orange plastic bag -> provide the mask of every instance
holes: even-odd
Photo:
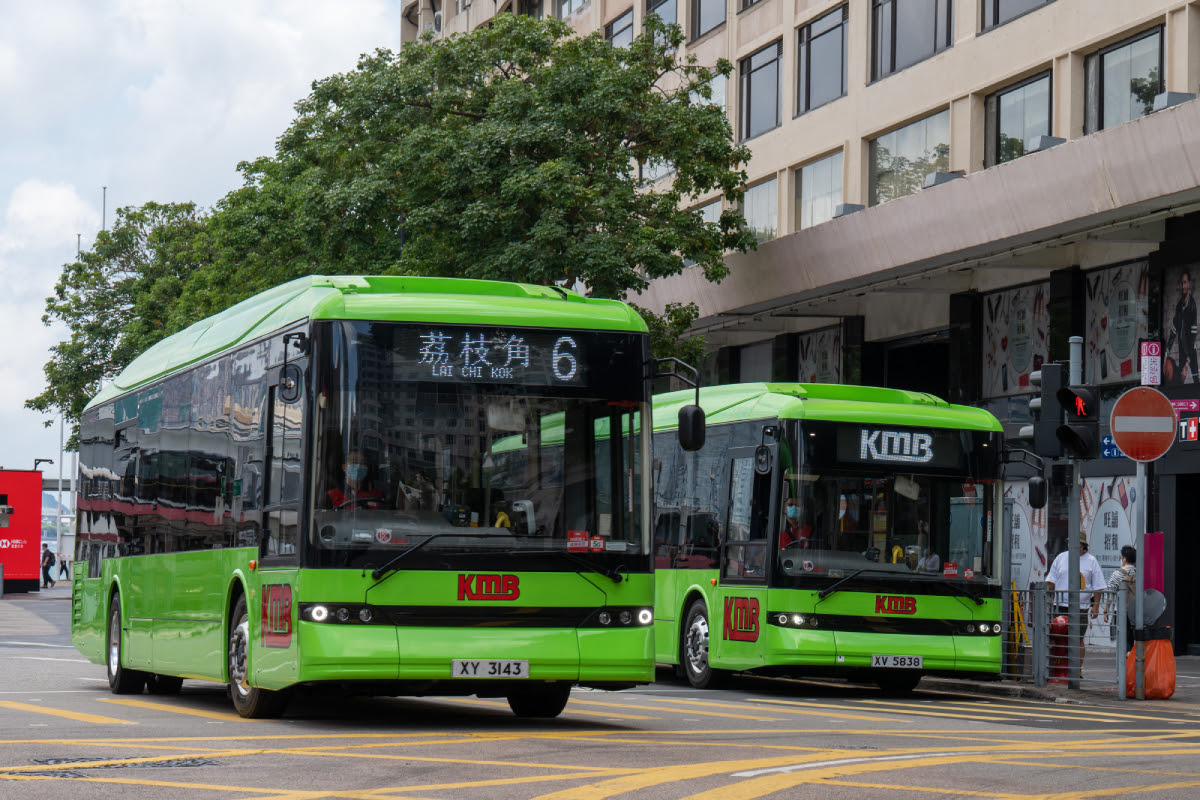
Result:
[[[1176,666],[1170,639],[1156,639],[1145,642],[1144,683],[1144,695],[1146,699],[1168,699],[1174,694],[1176,681]],[[1126,660],[1126,689],[1127,697],[1135,697],[1136,661],[1136,648],[1129,650]]]

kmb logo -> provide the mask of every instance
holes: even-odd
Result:
[[[286,584],[281,585],[263,585],[262,590],[261,643],[268,647],[289,647],[292,633],[291,611],[292,607],[292,587]]]
[[[520,595],[518,576],[512,575],[476,574],[459,574],[458,579],[458,600],[516,600]]]
[[[916,613],[916,598],[909,596],[891,596],[877,595],[875,602],[875,614],[891,614],[912,615]]]
[[[727,597],[724,603],[724,639],[738,641],[757,641],[759,633],[759,627],[758,623],[760,610],[758,600],[753,598]]]

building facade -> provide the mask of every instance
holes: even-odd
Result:
[[[1151,529],[1164,531],[1165,589],[1178,652],[1200,649],[1200,590],[1184,576],[1200,558],[1200,517],[1190,504],[1200,493],[1200,396],[1194,283],[1200,276],[1200,23],[1200,3],[1177,0],[514,0],[498,3],[411,0],[405,10],[405,40],[428,28],[440,35],[472,29],[500,12],[560,16],[582,33],[601,32],[619,46],[632,38],[650,12],[683,26],[687,50],[709,65],[722,56],[736,65],[732,77],[713,89],[737,138],[753,150],[743,211],[761,242],[756,252],[729,255],[730,277],[711,285],[696,268],[654,283],[637,301],[659,311],[670,301],[695,301],[701,312],[694,331],[705,336],[713,357],[706,368],[709,381],[812,380],[883,385],[931,392],[948,400],[986,407],[1000,417],[1011,437],[1030,420],[1031,373],[1047,361],[1066,361],[1069,336],[1084,337],[1084,381],[1101,386],[1103,435],[1115,397],[1140,381],[1139,346],[1145,340],[1163,343],[1163,389],[1180,410],[1180,436],[1170,453],[1151,468],[1149,497],[1136,496],[1133,463],[1109,447],[1109,457],[1083,463],[1080,508],[1068,509],[1069,468],[1061,461],[1052,466],[1052,501],[1044,513],[1026,506],[1023,484],[1015,482],[1013,573],[1019,587],[1042,578],[1065,539],[1068,513],[1077,513],[1092,550],[1107,570],[1117,566],[1138,505],[1145,504]],[[710,215],[726,201],[717,196],[695,198],[695,207]]]

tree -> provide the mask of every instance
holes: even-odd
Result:
[[[712,78],[733,71],[724,59],[711,70],[680,54],[683,32],[652,17],[628,48],[615,48],[598,34],[581,37],[560,20],[504,14],[471,33],[407,43],[397,54],[384,49],[361,58],[356,70],[316,81],[271,156],[238,165],[245,182],[202,216],[191,206],[147,206],[125,210],[111,233],[102,233],[93,250],[65,268],[45,318],[66,322],[71,338],[55,347],[46,369],[48,389],[28,405],[44,412],[55,406],[75,417],[101,378],[110,377],[148,345],[262,290],[310,274],[408,274],[574,284],[581,281],[594,296],[621,299],[657,278],[679,273],[689,258],[715,281],[727,275],[724,253],[756,246],[739,210],[749,150],[734,144],[724,110],[710,104]],[[677,308],[653,324],[663,355],[673,354],[696,311]],[[716,223],[705,223],[684,201],[715,192],[723,194],[731,204]],[[641,165],[674,167],[670,177],[656,182],[639,178]]]
[[[614,48],[598,34],[580,37],[559,20],[500,14],[491,23],[468,34],[412,42],[395,54],[384,49],[361,59],[356,70],[315,82],[311,95],[297,104],[297,119],[279,139],[275,156],[240,165],[247,184],[217,207],[217,227],[233,236],[254,228],[254,252],[233,243],[229,256],[197,274],[190,288],[207,293],[225,283],[242,294],[203,304],[206,314],[267,285],[314,272],[393,273],[586,284],[594,296],[618,298],[683,269],[685,257],[697,262],[712,281],[725,277],[724,252],[754,247],[738,210],[728,210],[717,225],[705,225],[695,212],[681,208],[684,199],[719,190],[735,204],[741,199],[748,149],[734,145],[724,110],[708,104],[712,77],[732,72],[724,59],[711,70],[679,56],[682,30],[651,19],[629,48]],[[651,163],[672,163],[673,177],[654,186],[639,179],[638,166]],[[227,229],[225,217],[246,217]]]
[[[48,325],[57,320],[66,324],[70,337],[51,348],[51,359],[43,366],[48,388],[25,403],[27,408],[44,413],[61,412],[77,420],[89,399],[99,390],[101,382],[117,375],[135,356],[173,330],[172,315],[186,279],[197,267],[196,249],[203,246],[207,218],[191,203],[169,204],[146,203],[142,208],[119,208],[112,230],[101,231],[92,249],[80,254],[77,261],[65,265],[52,297],[48,298],[43,322]]]

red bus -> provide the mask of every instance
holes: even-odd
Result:
[[[42,496],[42,475],[41,471],[9,470],[0,468],[0,562],[3,566],[3,589],[4,593],[34,591],[39,589],[41,576],[40,563]]]

